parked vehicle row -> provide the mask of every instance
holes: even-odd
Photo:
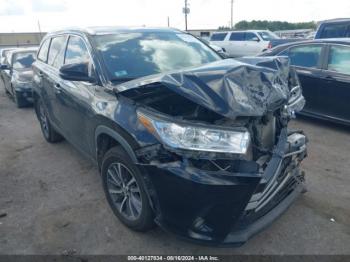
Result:
[[[267,30],[248,30],[246,31],[231,31],[225,32],[225,31],[213,33],[210,40],[211,44],[224,48],[228,56],[231,57],[254,56],[264,51],[274,47],[281,44],[294,41],[300,41],[300,39],[284,39],[280,38],[275,34]]]
[[[11,51],[7,54],[3,64],[1,65],[2,73],[1,75],[3,80],[4,86],[6,91],[13,97],[15,102],[18,107],[22,107],[32,103],[32,70],[31,66],[35,59],[37,48],[28,48],[26,49],[16,49]]]
[[[5,49],[1,50],[1,61],[0,70],[1,68],[0,76],[4,87],[6,92],[11,95],[18,108],[26,106],[32,103],[32,78],[33,74],[32,69],[32,65],[35,59],[37,48],[31,48],[15,48]]]

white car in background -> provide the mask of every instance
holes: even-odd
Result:
[[[217,32],[213,33],[210,39],[210,44],[218,46],[224,49],[229,57],[233,57],[250,56],[254,56],[269,48],[270,40],[280,39],[277,35],[267,30],[249,30],[247,31],[227,31]]]

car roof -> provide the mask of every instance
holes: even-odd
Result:
[[[304,44],[313,43],[321,43],[328,44],[326,43],[341,44],[350,44],[350,38],[331,38],[327,39],[321,39],[307,40],[292,42],[287,43],[285,44],[279,45],[275,48],[279,48],[278,47],[282,49],[284,47],[288,47],[294,45]]]
[[[18,48],[11,50],[10,49],[11,54],[24,53],[36,52],[38,49],[38,47],[29,47],[27,48]]]
[[[172,28],[150,27],[125,27],[110,26],[106,27],[85,27],[81,28],[76,27],[72,28],[67,28],[60,30],[51,32],[47,35],[53,35],[63,33],[82,33],[90,35],[99,35],[110,34],[125,33],[146,32],[152,32],[157,33],[164,32],[183,33],[183,31],[176,29]]]
[[[267,29],[265,30],[235,30],[223,31],[219,31],[213,32],[213,34],[218,33],[225,33],[240,32],[238,33],[243,32],[265,32],[270,30]]]
[[[320,22],[321,24],[328,23],[326,24],[331,23],[337,23],[346,22],[350,22],[350,18],[337,18],[335,19],[325,20]]]

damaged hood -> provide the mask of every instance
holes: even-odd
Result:
[[[261,116],[269,112],[277,109],[287,103],[290,95],[289,78],[290,74],[289,59],[285,57],[250,57],[238,60],[230,59],[222,60],[208,64],[193,68],[172,72],[165,74],[153,75],[141,78],[118,85],[113,88],[115,92],[122,93],[134,88],[146,88],[156,83],[160,84],[178,94],[185,97],[198,104],[226,117],[235,119],[238,116]]]

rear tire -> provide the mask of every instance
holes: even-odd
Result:
[[[102,176],[103,188],[108,202],[112,210],[121,222],[131,229],[137,231],[146,231],[150,229],[154,226],[154,217],[147,194],[144,180],[139,169],[132,161],[126,152],[119,146],[110,149],[105,155],[103,159],[101,171]]]
[[[49,119],[48,119],[46,110],[43,105],[41,100],[39,99],[36,104],[36,111],[43,135],[46,141],[50,143],[55,143],[59,142],[63,140],[63,137],[55,130],[51,124]]]

